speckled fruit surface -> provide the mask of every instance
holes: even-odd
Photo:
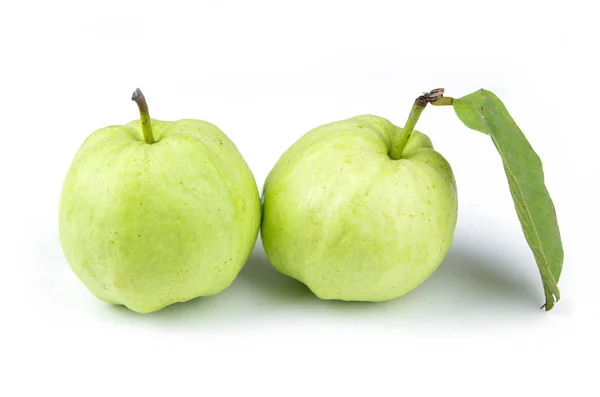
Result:
[[[284,153],[268,176],[263,193],[264,207],[261,236],[269,260],[277,270],[303,282],[320,298],[365,301],[383,301],[398,297],[417,287],[440,265],[452,242],[457,218],[457,197],[454,177],[448,162],[433,149],[430,139],[418,131],[412,133],[400,159],[394,161],[389,155],[392,137],[399,127],[380,117],[364,115],[318,127],[306,134]]]
[[[230,285],[247,259],[255,243],[261,219],[261,204],[254,177],[234,144],[215,125],[199,120],[181,120],[173,123],[151,120],[155,143],[149,145],[144,140],[140,121],[98,130],[85,141],[77,153],[64,182],[60,204],[59,227],[61,244],[68,263],[79,278],[97,297],[107,302],[124,305],[137,312],[155,311],[173,303],[218,293]]]

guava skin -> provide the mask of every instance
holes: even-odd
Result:
[[[275,269],[304,283],[320,298],[353,301],[385,301],[404,295],[422,283],[440,265],[452,244],[457,218],[457,199],[455,179],[447,161],[433,149],[430,139],[420,132],[413,131],[400,159],[395,161],[388,156],[394,133],[399,127],[378,116],[363,115],[316,128],[302,137],[284,153],[268,176],[263,193],[263,217],[261,235],[266,254]]]
[[[230,285],[251,253],[260,227],[261,213],[260,197],[253,175],[235,145],[215,125],[199,120],[182,120],[174,122],[151,121],[156,143],[149,144],[144,141],[141,124],[139,119],[124,126],[113,126],[96,131],[84,142],[75,157],[64,182],[60,204],[59,227],[61,245],[70,267],[91,292],[103,301],[124,305],[137,312],[144,313],[155,311],[173,303],[218,293]]]

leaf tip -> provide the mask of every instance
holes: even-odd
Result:
[[[540,308],[543,309],[547,312],[549,312],[554,306],[554,302],[550,302],[546,303]]]
[[[556,294],[550,296],[546,301],[540,308],[541,309],[545,309],[546,312],[552,310],[556,303],[560,300],[560,296],[557,292]]]

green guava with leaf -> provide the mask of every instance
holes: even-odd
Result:
[[[542,276],[546,301],[545,307],[548,311],[560,297],[557,284],[562,267],[563,254],[554,207],[544,184],[541,162],[498,98],[488,91],[481,90],[459,99],[444,96],[444,89],[436,89],[417,98],[404,129],[379,116],[364,115],[324,125],[305,134],[284,153],[268,175],[263,191],[263,215],[261,235],[266,254],[275,269],[304,283],[320,298],[354,301],[384,301],[404,295],[422,283],[440,265],[452,244],[457,218],[457,195],[455,179],[450,166],[425,134],[413,129],[426,104],[453,106],[459,118],[469,127],[489,135],[501,155],[518,215]]]

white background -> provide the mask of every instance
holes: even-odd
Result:
[[[0,396],[111,396],[272,395],[283,396],[492,395],[598,396],[599,312],[593,285],[599,274],[598,245],[598,106],[597,17],[589,1],[411,1],[267,2],[263,1],[145,2],[103,1],[98,3],[57,1],[3,2],[0,8],[0,190],[0,304]],[[544,302],[540,277],[517,220],[499,158],[488,137],[464,127],[449,108],[427,108],[418,125],[453,166],[459,189],[459,218],[454,245],[440,269],[420,287],[401,299],[377,304],[320,301],[298,283],[275,272],[267,262],[260,242],[236,281],[224,293],[142,315],[98,301],[73,275],[62,255],[57,232],[58,201],[63,178],[79,145],[92,131],[108,125],[124,124],[138,116],[130,95],[138,85],[145,92],[152,116],[159,119],[200,118],[216,124],[237,144],[260,185],[282,152],[305,132],[321,124],[365,113],[381,115],[402,126],[416,95],[441,85],[450,96],[460,97],[484,86],[502,99],[544,162],[547,185],[556,205],[565,251],[564,271],[559,284],[563,298],[549,314],[538,308]]]

